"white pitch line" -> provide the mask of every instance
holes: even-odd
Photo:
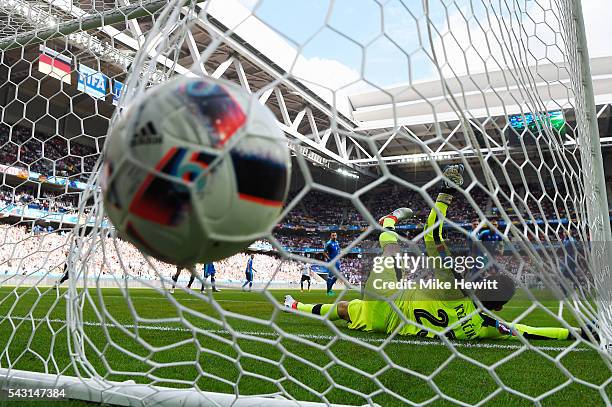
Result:
[[[120,326],[126,329],[150,330],[155,331],[189,332],[232,335],[232,332],[224,329],[212,329],[194,330],[178,327],[151,325],[138,325],[128,324]],[[514,350],[523,348],[526,345],[512,344],[503,344],[468,342],[451,342],[454,347]],[[390,343],[397,344],[404,344],[420,346],[435,346],[448,347],[445,343],[441,342],[420,340],[400,339],[391,339]],[[322,340],[328,341],[337,338],[336,336],[326,335],[305,334],[287,333],[286,339],[291,339],[291,336],[303,339]],[[0,323],[5,319],[39,322],[60,323],[64,324],[68,321],[60,319],[30,318],[18,317],[0,316]],[[275,332],[247,331],[233,331],[237,334],[246,336],[269,337],[278,337],[282,335]],[[540,346],[533,345],[529,348],[534,348],[543,351],[564,351],[568,347]],[[380,343],[385,342],[386,338],[351,337],[356,340],[369,343]],[[118,326],[105,324],[99,322],[87,321],[83,321],[83,326],[96,327],[101,327],[104,325],[108,328],[118,328]],[[591,348],[573,348],[570,352],[577,352],[594,351]],[[347,339],[341,338],[342,341],[348,341]]]
[[[271,301],[251,300],[241,300],[223,299],[219,299],[215,298],[215,302],[220,302],[218,303],[226,302],[231,303],[235,302],[242,303],[252,303],[267,304],[271,304]],[[174,297],[177,302],[196,301],[204,301],[199,298],[190,298]],[[161,299],[157,297],[145,296],[141,296],[129,295],[130,299],[144,299],[142,300]],[[526,307],[522,306],[504,306],[503,309],[526,309]],[[106,295],[105,293],[104,297],[126,298],[122,295]],[[544,308],[553,310],[557,310],[559,306],[545,306]],[[342,300],[345,301],[351,301],[349,300]],[[164,299],[165,297],[160,298]]]
[[[271,304],[271,301],[249,300],[239,300],[223,299],[219,299],[215,298],[215,302],[229,302],[250,303],[254,303]],[[161,299],[165,299],[165,297],[160,297],[138,296],[130,295],[129,298],[132,299],[138,299],[149,300],[156,299],[154,300]],[[203,302],[202,298],[190,298],[174,297],[177,302],[192,301],[196,301]],[[104,295],[104,297],[109,297],[126,298],[122,295]]]

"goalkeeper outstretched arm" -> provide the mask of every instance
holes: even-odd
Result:
[[[444,221],[447,216],[447,212],[453,200],[458,187],[462,186],[464,181],[463,178],[464,166],[460,164],[446,166],[443,173],[446,178],[433,206],[430,211],[424,229],[424,238],[426,253],[429,258],[439,258],[441,261],[453,255],[446,244],[443,233]],[[456,276],[453,270],[442,266],[443,261],[435,262],[433,271],[437,280],[454,283]],[[461,290],[455,289],[450,290],[446,290],[444,297],[448,299],[455,298],[453,299],[462,298],[466,296]]]
[[[384,265],[384,259],[392,258],[402,251],[398,241],[399,236],[395,229],[396,224],[406,219],[412,218],[414,214],[410,208],[403,207],[395,210],[390,214],[379,219],[379,223],[385,230],[379,234],[379,243],[381,250],[381,254],[378,258]],[[365,285],[365,293],[367,298],[368,294],[374,294],[379,300],[381,296],[388,298],[395,294],[396,290],[381,290],[374,287],[374,280],[381,282],[394,282],[401,279],[401,270],[394,267],[382,267],[382,270],[377,270],[369,275]]]

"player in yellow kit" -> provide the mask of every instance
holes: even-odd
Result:
[[[527,339],[550,339],[565,340],[574,338],[575,333],[566,328],[548,327],[533,327],[522,324],[506,324],[481,311],[475,303],[476,298],[488,310],[499,311],[514,295],[515,287],[511,277],[501,274],[480,278],[480,288],[468,291],[452,288],[443,290],[437,289],[411,289],[403,290],[381,287],[381,282],[397,282],[395,267],[382,267],[371,273],[365,288],[366,295],[363,300],[341,301],[336,304],[307,304],[299,302],[287,294],[284,304],[286,308],[319,315],[325,315],[331,321],[342,319],[348,321],[348,328],[362,331],[391,333],[399,329],[399,334],[433,338],[444,333],[448,338],[461,340],[493,338],[502,339],[516,339],[520,334]],[[463,185],[463,164],[448,166],[444,172],[447,181],[439,194],[427,220],[424,238],[428,257],[448,257],[449,253],[442,234],[442,222],[437,220],[440,214],[444,219],[448,208],[452,202],[456,187]],[[382,258],[394,256],[401,251],[395,227],[398,222],[413,216],[409,208],[400,208],[379,220],[386,230],[379,235],[379,242],[383,251]],[[451,269],[437,266],[435,276],[438,281],[451,283],[462,278]],[[576,331],[585,338],[586,334]]]

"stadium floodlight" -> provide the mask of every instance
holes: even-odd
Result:
[[[594,94],[581,0],[370,2],[332,2],[323,9],[313,3],[301,11],[291,2],[232,0],[143,0],[89,5],[85,2],[0,0],[0,125],[0,384],[10,397],[74,398],[99,403],[136,406],[417,405],[445,402],[461,405],[565,403],[611,405],[612,374],[612,238],[601,143],[599,120],[609,119],[612,101]],[[256,282],[251,293],[238,291],[248,255],[241,252],[221,262],[216,281],[222,292],[206,291],[206,277],[197,276],[203,291],[184,288],[171,293],[182,270],[144,254],[120,237],[107,218],[102,197],[106,133],[145,91],[176,75],[209,76],[236,83],[272,110],[292,154],[294,186],[275,228],[251,239],[251,250],[272,265],[254,266]],[[338,272],[335,263],[362,265],[375,276],[380,254],[390,246],[405,255],[416,249],[428,254],[427,239],[444,228],[448,244],[483,251],[488,282],[498,274],[514,279],[520,290],[502,312],[476,295],[473,313],[457,309],[454,325],[442,307],[437,314],[421,308],[399,309],[393,297],[368,292],[367,280]],[[396,319],[390,332],[370,332],[371,324],[358,332],[337,323],[343,301],[364,296]],[[337,297],[312,290],[303,297],[326,300],[305,311],[278,289],[295,290],[296,282],[284,277],[313,275],[338,276]],[[456,341],[455,329],[472,333],[471,318],[479,317],[506,341]],[[547,324],[566,331],[563,340],[538,342],[538,335],[517,335],[522,324]],[[504,243],[493,248],[477,240],[483,231]],[[329,235],[342,234],[338,252],[327,252],[337,242]],[[392,276],[408,275],[406,262]],[[462,203],[456,213],[449,204],[454,200]],[[447,248],[438,238],[435,250]]]
[[[342,168],[339,168],[335,171],[338,173],[346,177],[358,179],[359,177],[359,175],[355,173],[349,171]]]

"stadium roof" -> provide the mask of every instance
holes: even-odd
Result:
[[[549,63],[531,67],[525,71],[510,70],[481,73],[445,79],[445,83],[437,80],[395,86],[381,90],[377,89],[348,96],[352,111],[352,117],[360,130],[387,128],[404,125],[428,124],[437,121],[450,121],[459,119],[456,113],[456,108],[449,103],[449,93],[456,100],[460,107],[469,117],[478,119],[493,116],[516,114],[532,111],[549,111],[569,108],[571,100],[567,90],[570,85],[569,71],[564,65]],[[595,93],[596,105],[612,104],[612,56],[591,59],[591,69]],[[522,82],[527,79],[536,84],[538,95],[546,97],[539,100],[532,100],[513,84]],[[449,86],[446,90],[443,85]]]
[[[501,70],[416,83],[399,85],[381,90],[373,90],[348,96],[357,132],[375,132],[388,129],[388,135],[379,142],[381,159],[394,164],[415,163],[437,157],[441,159],[451,159],[459,155],[458,149],[469,158],[473,154],[462,133],[464,125],[456,113],[460,109],[473,127],[474,131],[489,139],[492,153],[505,154],[506,148],[498,132],[508,126],[507,115],[535,112],[565,110],[565,117],[568,122],[574,122],[568,67],[558,64],[547,63],[530,67],[525,71]],[[591,68],[600,127],[602,147],[612,145],[612,134],[608,134],[611,120],[610,109],[612,102],[612,56],[591,59]],[[535,83],[537,92],[526,93],[515,84],[527,81]],[[360,159],[352,162],[361,165],[378,165],[378,160]],[[565,136],[565,145],[576,145],[574,135],[570,133]],[[414,144],[414,138],[424,142],[429,150],[424,152],[422,146]],[[453,106],[451,100],[458,108]]]
[[[343,103],[335,103],[344,114],[334,111],[334,93],[324,88],[286,74],[287,70],[295,71],[300,55],[270,34],[260,35],[263,31],[273,31],[263,23],[241,24],[250,12],[245,8],[213,8],[207,4],[230,4],[226,2],[204,2],[199,4],[200,16],[188,37],[176,65],[162,57],[158,62],[161,72],[171,69],[178,73],[186,73],[194,63],[209,75],[236,81],[250,91],[261,91],[260,99],[275,111],[281,127],[290,137],[299,140],[300,150],[311,161],[325,167],[349,166],[368,174],[366,167],[376,167],[381,159],[391,164],[415,163],[433,158],[447,159],[458,156],[458,150],[469,157],[470,149],[461,133],[463,124],[447,101],[446,93],[439,80],[397,86],[348,95]],[[124,73],[142,44],[142,37],[152,26],[151,14],[131,14],[137,6],[128,4],[118,8],[113,4],[81,0],[76,3],[69,0],[38,0],[32,3],[21,0],[0,0],[0,15],[3,7],[22,19],[12,28],[16,36],[43,39],[45,26],[30,30],[41,20],[55,19],[71,30],[62,30],[68,43],[112,66],[114,71]],[[460,77],[447,80],[451,95],[456,97],[463,91],[466,97],[456,98],[475,126],[483,128],[483,118],[492,117],[485,125],[507,126],[506,115],[523,111],[557,110],[570,107],[566,87],[569,83],[567,71],[563,66],[542,64],[528,72],[499,71]],[[597,104],[607,106],[612,97],[612,56],[592,60]],[[529,100],[510,84],[520,80],[520,75],[531,75],[548,96],[548,100]],[[230,29],[235,29],[202,64],[200,56],[216,35],[226,33]],[[138,4],[140,8],[155,14],[167,1],[149,0]],[[503,152],[504,147],[499,138],[489,135],[493,152]],[[359,137],[372,139],[378,150],[373,152]],[[609,109],[602,108],[598,114],[609,122]],[[80,31],[85,20],[90,28],[87,32]],[[270,53],[270,47],[277,47],[286,51]],[[125,23],[125,14],[136,17]],[[273,82],[279,83],[274,89],[266,86]],[[436,113],[434,117],[431,101]]]

